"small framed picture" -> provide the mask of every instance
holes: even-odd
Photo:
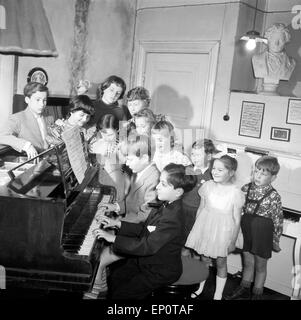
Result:
[[[286,123],[289,124],[301,125],[301,99],[289,99],[288,104],[287,114]]]
[[[290,141],[290,137],[291,129],[287,128],[271,127],[271,132],[270,139],[273,140],[284,141],[288,142]]]

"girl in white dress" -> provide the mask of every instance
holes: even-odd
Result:
[[[227,155],[223,155],[220,159],[214,159],[212,167],[212,173],[213,179],[204,183],[199,190],[199,194],[201,198],[200,206],[197,212],[197,217],[193,227],[187,239],[185,246],[193,249],[201,256],[202,260],[207,262],[211,258],[216,259],[217,272],[216,283],[216,288],[214,296],[214,300],[221,300],[227,277],[227,255],[235,249],[235,243],[239,232],[242,207],[244,203],[244,196],[241,190],[233,183],[232,179],[237,168],[237,160]],[[196,298],[200,295],[203,289],[205,280],[200,285],[198,290],[192,293],[191,297]]]

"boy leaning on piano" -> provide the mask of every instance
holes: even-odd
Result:
[[[2,128],[0,128],[0,144],[11,146],[14,149],[19,152],[26,152],[28,159],[34,158],[40,153],[48,148],[48,142],[45,140],[50,126],[53,124],[54,120],[52,117],[46,117],[44,113],[46,107],[48,95],[49,94],[48,87],[38,82],[28,82],[24,88],[24,100],[27,105],[26,109],[11,115],[9,117]]]

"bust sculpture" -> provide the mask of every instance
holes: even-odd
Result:
[[[280,80],[289,80],[296,65],[295,60],[287,55],[285,51],[285,45],[290,41],[291,37],[289,31],[285,25],[281,23],[276,23],[267,29],[264,35],[268,41],[268,47],[262,52],[253,56],[252,59],[253,70],[256,78],[263,78],[263,89],[262,93],[266,94],[277,95],[276,90]]]

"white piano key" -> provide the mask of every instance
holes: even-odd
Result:
[[[105,211],[105,208],[101,208],[103,209],[98,209],[95,214],[94,218],[91,224],[83,242],[78,252],[79,255],[85,255],[89,256],[93,247],[93,243],[94,245],[95,238],[93,234],[93,230],[99,228],[99,223],[96,221],[95,216],[101,211]],[[102,204],[106,204],[110,202],[111,198],[111,196],[109,195],[103,195],[102,199],[100,203]]]

